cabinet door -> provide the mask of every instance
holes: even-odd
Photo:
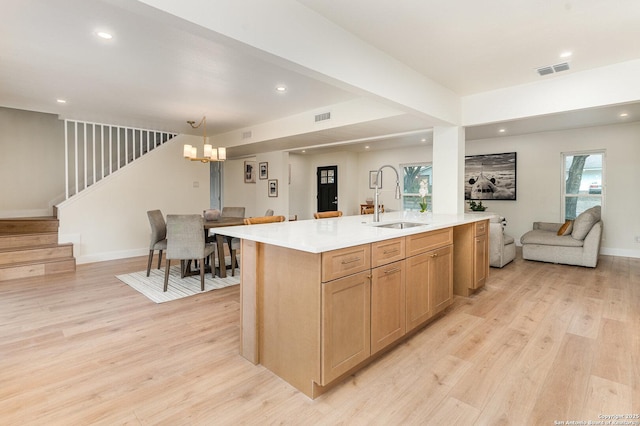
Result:
[[[474,273],[473,288],[476,289],[485,285],[488,274],[488,243],[487,234],[475,237],[474,244]]]
[[[371,297],[371,354],[375,353],[404,336],[406,328],[405,303],[405,261],[401,260],[372,270]]]
[[[370,312],[371,278],[370,271],[366,271],[322,284],[322,357],[321,385],[325,385],[366,359],[370,356]]]
[[[451,304],[453,300],[453,253],[452,246],[448,246],[429,253],[431,264],[429,270],[430,277],[429,284],[429,295],[431,310],[433,315],[443,310]]]
[[[431,262],[431,252],[426,252],[406,259],[406,330],[407,332],[422,324],[431,317],[431,310],[429,294],[429,285]]]

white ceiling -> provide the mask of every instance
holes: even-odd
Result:
[[[58,114],[62,117],[192,133],[186,122],[207,115],[208,134],[222,133],[354,99],[357,95],[302,75],[259,58],[226,39],[185,29],[185,23],[175,18],[175,25],[166,25],[167,17],[158,20],[159,12],[130,0],[67,0],[45,1],[3,0],[0,21],[0,106]],[[559,58],[559,53],[571,49],[571,73],[640,58],[640,2],[636,0],[522,1],[494,0],[403,0],[399,2],[376,0],[298,0],[348,31],[462,96],[556,76],[538,77],[535,68],[568,60]],[[394,145],[405,139],[418,140],[410,133],[420,129],[420,123],[407,117],[367,126],[356,126],[275,141],[270,145],[236,148],[239,156],[270,147],[287,149],[371,138]],[[507,123],[496,123],[467,129],[468,139],[492,137],[500,126],[510,125],[509,134],[616,122],[621,106],[632,112],[627,120],[640,119],[637,105],[625,105],[530,119]],[[108,42],[94,36],[95,31],[101,29],[114,33],[114,39]],[[283,95],[275,92],[274,87],[285,82],[289,90]],[[400,134],[397,139],[375,137],[386,134]],[[68,100],[64,106],[55,102],[59,97]]]

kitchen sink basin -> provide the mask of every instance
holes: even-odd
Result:
[[[399,229],[405,229],[414,227],[427,225],[426,223],[406,222],[395,222],[393,223],[389,223],[374,225],[373,226],[384,228]]]

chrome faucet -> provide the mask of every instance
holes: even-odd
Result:
[[[394,170],[396,177],[396,182],[395,199],[400,199],[401,195],[399,181],[399,174],[396,168],[390,165],[383,165],[377,170],[376,175],[375,185],[374,208],[374,213],[373,222],[379,222],[379,183],[380,173],[384,167],[388,167]]]

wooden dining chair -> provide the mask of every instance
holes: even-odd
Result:
[[[324,212],[318,212],[314,213],[314,218],[317,219],[330,218],[339,217],[343,216],[341,211],[326,211]]]
[[[163,251],[167,249],[166,228],[166,223],[162,213],[160,210],[154,210],[150,211],[147,211],[147,213],[151,228],[150,244],[148,261],[147,272],[146,276],[149,277],[153,256],[155,250],[159,250],[158,265],[158,269],[160,269],[161,265]]]
[[[247,218],[244,219],[244,225],[262,224],[278,222],[283,222],[285,219],[285,217],[281,215],[277,215],[273,216],[266,216]]]
[[[194,260],[200,260],[200,269],[201,291],[205,289],[204,281],[205,265],[205,259],[209,258],[213,278],[215,273],[215,266],[213,255],[216,249],[216,245],[210,244],[206,244],[204,232],[204,220],[202,216],[198,215],[167,215],[167,242],[164,287],[163,291],[167,292],[168,284],[168,280],[171,260],[175,259],[183,261]],[[184,276],[184,268],[182,268],[181,276]]]

